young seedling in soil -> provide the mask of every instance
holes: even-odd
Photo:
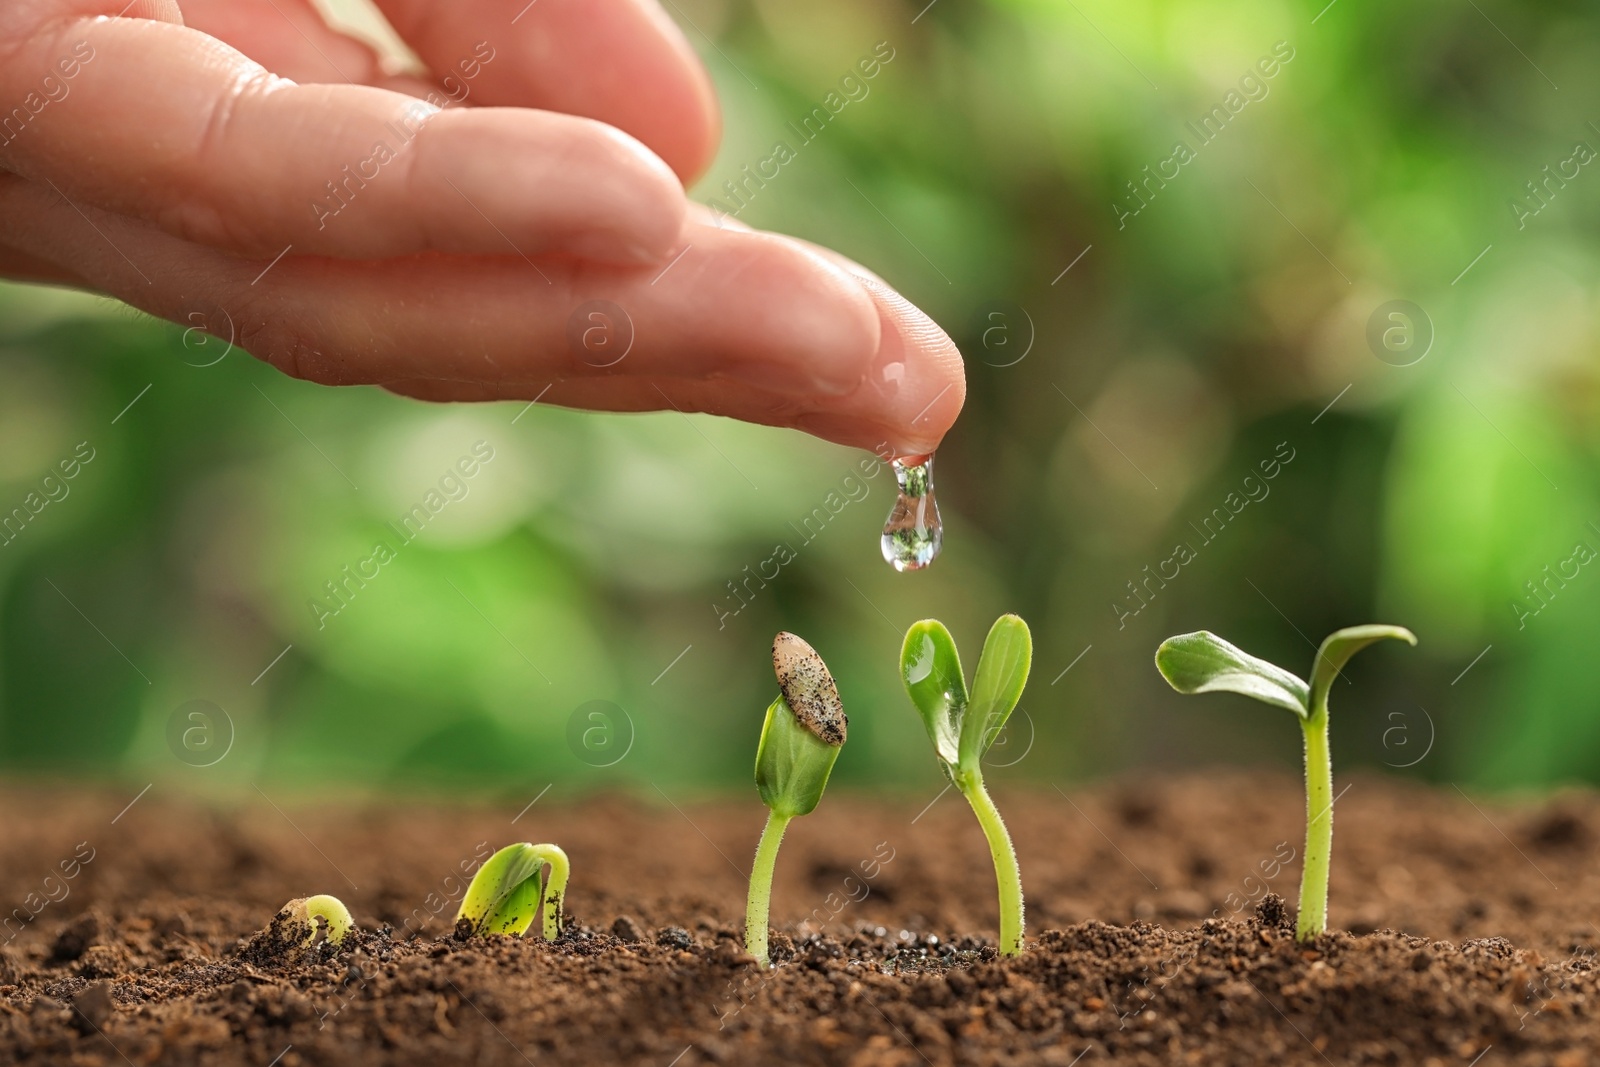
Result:
[[[1296,935],[1299,942],[1309,940],[1325,932],[1332,836],[1333,794],[1328,728],[1328,693],[1335,679],[1354,653],[1381,639],[1400,639],[1414,646],[1417,640],[1409,630],[1399,627],[1373,624],[1342,629],[1326,638],[1316,653],[1310,683],[1270,663],[1250,655],[1205,630],[1164,640],[1156,654],[1157,669],[1176,691],[1187,694],[1222,691],[1242,694],[1292,711],[1298,716],[1304,737],[1307,810],[1306,843]]]
[[[311,897],[291,899],[280,911],[280,915],[287,914],[289,922],[304,925],[308,932],[302,943],[305,948],[322,941],[337,947],[354,927],[354,922],[346,906],[336,897],[329,895],[316,895]]]
[[[562,849],[552,844],[517,843],[503,848],[490,857],[477,872],[469,886],[456,917],[458,928],[463,921],[468,923],[473,933],[521,936],[527,931],[543,906],[543,937],[554,941],[560,933],[564,895],[570,871],[568,858]],[[548,878],[543,875],[546,864],[550,871]]]
[[[905,688],[923,719],[942,769],[971,805],[987,839],[997,878],[1000,920],[1000,954],[1019,955],[1024,941],[1024,906],[1020,872],[1010,836],[983,782],[981,761],[1019,701],[1031,667],[1031,634],[1022,618],[1008,613],[996,620],[985,641],[969,695],[955,643],[943,624],[934,619],[915,623],[906,634],[900,665]]]
[[[789,820],[810,813],[819,803],[836,759],[846,739],[847,721],[834,679],[819,654],[803,638],[781,631],[773,641],[773,665],[782,694],[768,706],[758,748],[754,777],[762,800],[770,812],[758,845],[749,885],[745,939],[747,952],[764,968],[770,965],[768,942],[771,886],[777,852]]]

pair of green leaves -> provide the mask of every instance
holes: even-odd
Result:
[[[1353,654],[1382,639],[1399,639],[1415,646],[1417,638],[1406,628],[1375,624],[1344,628],[1324,639],[1314,661],[1310,683],[1273,664],[1253,656],[1205,630],[1169,638],[1161,644],[1155,657],[1159,671],[1175,690],[1187,694],[1222,691],[1238,693],[1293,711],[1304,721],[1326,707],[1328,690]]]
[[[1012,613],[996,620],[985,641],[969,691],[954,640],[945,626],[937,620],[922,620],[907,631],[901,655],[901,675],[908,693],[922,718],[939,760],[952,778],[977,775],[983,757],[1018,704],[1030,671],[1032,651],[1031,634],[1025,622]]]
[[[544,936],[551,941],[559,934],[564,893],[569,873],[569,861],[563,850],[552,844],[519,843],[502,848],[483,864],[474,877],[458,911],[457,923],[464,919],[470,922],[475,933],[523,935],[532,924],[541,906],[545,907]],[[550,867],[550,878],[543,877],[546,864]]]

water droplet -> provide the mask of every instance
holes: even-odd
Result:
[[[935,496],[932,474],[933,455],[919,459],[894,459],[892,465],[898,485],[898,498],[886,522],[881,539],[883,557],[898,571],[918,570],[930,564],[938,555],[942,547],[942,525]]]
[[[935,653],[934,642],[925,632],[920,638],[915,658],[906,673],[906,682],[913,684],[920,683],[930,675],[934,664]]]

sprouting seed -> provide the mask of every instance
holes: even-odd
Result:
[[[1328,693],[1333,682],[1354,653],[1381,639],[1399,639],[1415,646],[1417,637],[1402,627],[1372,624],[1341,629],[1325,639],[1317,652],[1309,685],[1297,676],[1241,650],[1210,632],[1202,631],[1172,637],[1163,642],[1156,653],[1157,669],[1176,691],[1187,694],[1222,691],[1238,693],[1295,712],[1304,734],[1307,810],[1307,830],[1296,937],[1303,942],[1325,932],[1332,836],[1333,796],[1328,730]]]
[[[457,923],[467,919],[475,933],[522,936],[530,927],[543,906],[543,935],[546,940],[556,940],[561,929],[563,904],[570,868],[566,853],[556,845],[520,843],[503,847],[482,865],[471,882],[456,916]],[[548,878],[543,873],[547,864],[549,868]]]
[[[996,873],[999,905],[1000,951],[1004,955],[1019,955],[1024,943],[1024,905],[1019,865],[1009,834],[983,783],[981,761],[1020,700],[1031,667],[1031,634],[1022,618],[1009,613],[996,620],[985,641],[969,695],[955,643],[945,626],[936,620],[916,622],[907,633],[901,655],[900,672],[907,691],[924,722],[941,768],[969,802],[987,839]]]
[[[355,926],[352,916],[341,900],[333,896],[324,894],[290,900],[280,911],[280,915],[287,914],[291,922],[305,925],[309,932],[301,944],[307,948],[321,941],[338,946]]]
[[[747,951],[764,967],[770,966],[768,943],[771,888],[777,852],[790,819],[810,813],[820,801],[836,758],[845,741],[848,723],[835,681],[819,654],[805,640],[783,631],[776,636],[771,656],[781,695],[768,706],[758,747],[755,776],[758,792],[770,812],[758,845],[749,885],[745,937]]]

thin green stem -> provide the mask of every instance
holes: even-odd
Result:
[[[1332,777],[1328,730],[1328,711],[1325,698],[1317,702],[1310,716],[1302,721],[1305,744],[1305,769],[1307,788],[1307,823],[1300,900],[1296,936],[1302,943],[1325,932],[1332,837],[1333,803]]]
[[[1011,839],[998,810],[984,787],[981,774],[975,771],[958,776],[958,786],[974,811],[987,839],[996,874],[999,906],[1000,954],[1010,957],[1021,953],[1024,937],[1024,906],[1020,871]]]
[[[759,842],[750,878],[745,935],[746,950],[764,968],[770,966],[768,943],[771,888],[776,858],[783,835],[791,817],[771,811]]]
[[[545,939],[551,941],[556,940],[560,933],[565,892],[570,872],[570,865],[564,852],[558,848],[550,847],[544,854],[544,859],[550,864],[550,876],[544,887],[543,916],[543,930]]]

